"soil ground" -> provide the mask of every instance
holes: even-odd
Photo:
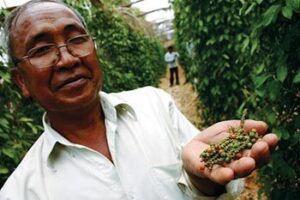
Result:
[[[185,116],[197,127],[201,130],[202,129],[201,124],[201,117],[199,107],[199,100],[198,95],[191,84],[191,83],[187,82],[184,71],[180,66],[179,73],[180,85],[175,85],[169,88],[169,71],[167,71],[166,77],[162,78],[160,81],[159,87],[167,92],[172,95],[178,107]],[[257,173],[255,172],[245,179],[245,188],[243,192],[238,199],[241,200],[258,200],[257,192],[259,189],[260,185],[257,179]],[[264,199],[266,198],[261,198]]]

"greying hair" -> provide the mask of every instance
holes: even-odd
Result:
[[[68,5],[66,4],[61,0],[32,0],[14,9],[6,18],[4,24],[4,35],[7,51],[8,56],[11,62],[12,62],[17,65],[16,60],[16,59],[13,54],[12,41],[12,34],[11,34],[15,26],[18,19],[23,12],[34,4],[49,2],[63,5],[73,11],[74,13],[79,19],[85,28],[86,28],[86,23],[80,13]]]

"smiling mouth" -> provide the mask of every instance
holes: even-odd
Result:
[[[89,79],[90,78],[84,77],[77,77],[69,79],[66,80],[57,87],[57,90],[71,88],[69,89],[74,88],[75,88],[80,86],[86,83]]]

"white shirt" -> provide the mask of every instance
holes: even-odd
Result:
[[[177,67],[177,60],[179,56],[180,55],[176,52],[167,52],[165,55],[165,62],[167,62],[169,67],[169,68],[173,68]]]
[[[45,131],[28,152],[18,167],[9,178],[0,192],[0,200],[100,200],[127,200],[131,199],[146,200],[178,200],[195,199],[216,199],[205,197],[187,185],[188,181],[182,170],[181,149],[187,142],[199,132],[178,110],[170,96],[161,90],[148,87],[131,91],[112,94],[100,93],[102,107],[104,112],[108,144],[113,160],[113,164],[101,154],[84,146],[72,143],[63,137],[51,127],[44,115],[43,122]],[[232,195],[241,191],[239,182],[230,194],[224,194],[222,199],[226,199]]]

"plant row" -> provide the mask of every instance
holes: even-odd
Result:
[[[300,150],[300,29],[300,0],[257,0],[241,1],[220,0],[214,1],[208,0],[196,1],[175,0],[173,4],[175,12],[176,41],[178,49],[181,54],[189,80],[193,83],[199,94],[202,107],[205,126],[218,121],[239,117],[244,108],[248,109],[250,118],[266,121],[269,126],[269,130],[277,134],[280,138],[279,147],[275,152],[270,163],[260,171],[260,177],[263,184],[263,192],[272,199],[297,199],[297,195],[300,194],[300,161],[298,157]]]

